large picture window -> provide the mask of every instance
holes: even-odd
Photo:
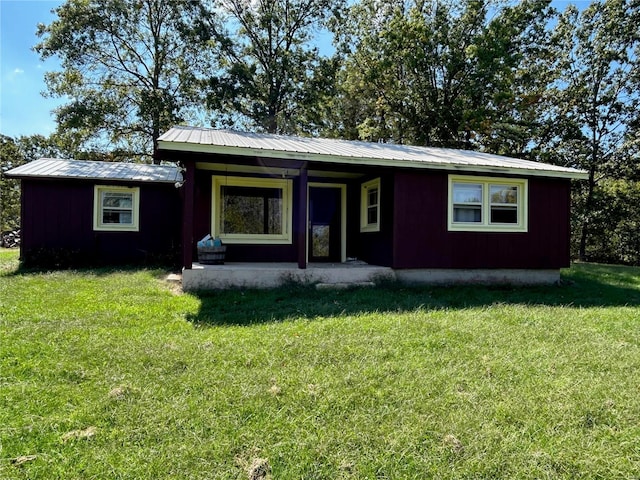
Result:
[[[523,232],[527,231],[527,180],[519,180],[479,177],[449,176],[448,227],[450,231],[516,231]]]
[[[371,232],[380,230],[380,177],[362,184],[361,189],[361,226],[360,230],[363,232]]]
[[[94,191],[94,230],[117,231],[138,231],[139,227],[139,188],[127,187],[101,186],[95,186]]]
[[[215,176],[213,182],[212,235],[220,237],[226,243],[291,243],[291,222],[292,218],[291,195],[291,180],[235,177],[219,177]]]

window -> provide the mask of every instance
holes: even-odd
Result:
[[[372,232],[380,230],[380,178],[378,178],[362,184],[361,189],[361,226],[360,230],[363,232]]]
[[[528,180],[516,180],[495,178],[477,177],[449,176],[449,200],[448,227],[450,231],[492,231],[527,232],[527,218],[526,205]]]
[[[139,188],[129,187],[99,186],[95,186],[94,191],[94,230],[117,231],[139,231]]]
[[[291,180],[235,177],[222,177],[214,176],[213,183],[212,234],[219,237],[227,243],[274,243],[287,244],[292,242],[291,231],[292,216],[291,195]]]

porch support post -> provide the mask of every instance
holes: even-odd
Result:
[[[298,207],[300,211],[298,219],[298,235],[297,239],[298,243],[298,269],[306,269],[307,265],[307,215],[308,193],[308,177],[307,164],[306,162],[301,166],[300,171],[299,178]]]
[[[193,262],[193,237],[194,217],[195,163],[192,161],[185,161],[184,163],[183,182],[183,223],[182,247],[183,269],[191,269]]]

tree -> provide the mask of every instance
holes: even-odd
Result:
[[[93,149],[91,145],[99,144],[102,150],[108,149],[125,158],[148,158],[157,147],[157,140],[162,131],[184,120],[197,101],[198,93],[193,88],[198,74],[209,70],[211,57],[198,41],[188,37],[191,32],[186,26],[201,15],[201,4],[190,0],[69,0],[55,10],[58,18],[49,25],[39,25],[38,34],[43,40],[34,48],[44,58],[59,56],[63,71],[46,73],[49,95],[70,99],[67,103],[56,110],[58,133],[77,149]]]
[[[9,178],[4,175],[5,172],[18,166],[22,165],[25,161],[13,139],[0,134],[0,233],[19,228],[20,220],[20,186],[18,181]]]
[[[522,152],[529,142],[531,126],[535,119],[535,108],[544,86],[541,63],[546,59],[545,43],[546,27],[551,11],[547,0],[519,2],[512,6],[503,6],[489,1],[469,0],[462,2],[446,1],[363,0],[351,7],[349,21],[338,29],[342,49],[346,56],[346,66],[342,74],[339,120],[334,134],[348,137],[425,145],[489,150],[504,153]]]
[[[634,170],[631,164],[635,161],[631,147],[632,126],[637,120],[640,107],[640,92],[637,81],[640,74],[638,22],[640,18],[640,4],[624,0],[608,0],[604,2],[594,2],[581,12],[571,5],[560,17],[554,35],[558,48],[557,80],[547,92],[554,103],[547,116],[552,134],[546,144],[546,150],[555,150],[555,155],[565,158],[563,163],[585,169],[589,176],[585,184],[578,185],[574,203],[579,216],[577,227],[579,231],[578,255],[582,261],[597,255],[598,245],[589,246],[591,235],[596,233],[598,211],[603,208],[598,199],[605,197],[598,190],[599,183],[607,179],[624,178],[626,172]],[[600,223],[600,227],[614,229],[613,225]],[[636,204],[627,208],[638,208]]]
[[[218,42],[220,55],[223,61],[221,74],[212,75],[207,85],[209,91],[207,104],[210,109],[220,114],[217,125],[243,126],[273,133],[316,133],[324,118],[323,105],[327,105],[333,88],[335,74],[338,64],[336,59],[321,55],[317,47],[310,46],[314,36],[340,7],[340,0],[227,0],[224,5],[237,29],[232,42]]]

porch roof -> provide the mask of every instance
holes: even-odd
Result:
[[[182,176],[178,168],[174,166],[114,162],[67,160],[63,159],[41,158],[5,172],[7,176],[19,178],[51,178],[129,181],[173,183],[182,181]]]
[[[195,127],[175,126],[158,138],[158,146],[163,159],[174,160],[168,152],[173,151],[298,160],[339,164],[451,170],[469,172],[492,173],[586,179],[588,174],[582,170],[474,151],[440,148],[318,138],[312,138],[243,132]]]

